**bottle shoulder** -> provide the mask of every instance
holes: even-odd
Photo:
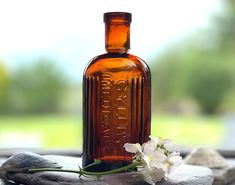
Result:
[[[105,62],[109,61],[111,62],[115,60],[128,60],[130,62],[139,62],[145,64],[143,65],[147,65],[145,61],[139,57],[135,55],[128,53],[105,53],[100,55],[93,57],[95,58],[92,58],[89,64],[94,63],[98,61],[101,62]]]
[[[104,53],[106,54],[99,55],[93,58],[88,64],[84,72],[84,74],[88,74],[105,71],[139,71],[143,73],[150,73],[150,70],[148,66],[145,61],[138,57],[134,55],[127,53]]]

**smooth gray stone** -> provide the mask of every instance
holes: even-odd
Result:
[[[222,169],[215,169],[213,170],[215,177],[215,179],[213,185],[235,185],[235,159],[227,159],[227,164],[229,165]]]
[[[63,167],[59,165],[55,162],[47,159],[41,155],[36,154],[28,152],[24,152],[26,153],[20,153],[13,156],[9,158],[0,166],[0,176],[1,174],[1,173],[12,172],[21,172],[24,170],[26,170],[32,168],[59,168]]]
[[[34,174],[26,173],[8,174],[9,178],[19,183],[27,185],[88,185],[147,185],[147,183],[143,181],[139,173],[135,172],[122,173],[105,176],[99,179],[93,178],[81,178],[76,174],[56,172],[41,172],[39,173],[32,173]],[[214,180],[214,176],[212,171],[208,168],[195,166],[186,165],[182,165],[173,172],[169,176],[168,180],[157,183],[157,185],[212,185]],[[64,167],[66,169],[78,169],[78,164],[81,164],[81,159],[72,157],[51,156],[47,156],[48,159],[53,160]]]
[[[2,158],[0,158],[0,167],[4,161],[5,162],[6,159]],[[0,185],[4,185],[2,180],[0,178]]]
[[[58,165],[57,162],[52,161],[47,159],[41,155],[38,155],[34,153],[26,152],[24,153],[19,153],[9,158],[4,162],[1,164],[0,169],[0,178],[4,179],[3,180],[7,181],[8,179],[7,175],[10,173],[19,173],[29,169],[36,168],[60,168],[63,166]]]
[[[214,176],[213,172],[209,168],[196,166],[186,165],[182,165],[179,167],[169,175],[169,179],[161,184],[162,185],[212,185],[214,180]]]

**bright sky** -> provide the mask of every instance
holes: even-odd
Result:
[[[131,38],[131,52],[146,60],[146,62],[158,53],[163,48],[171,42],[193,31],[207,26],[211,15],[220,10],[220,0],[117,0],[33,0],[7,0],[9,1],[0,0],[0,56],[11,68],[24,61],[29,62],[38,57],[43,56],[49,56],[53,58],[75,79],[81,79],[83,69],[90,59],[96,55],[104,53],[104,32],[103,13],[109,11],[127,11],[132,13]]]

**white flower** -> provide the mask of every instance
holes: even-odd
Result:
[[[158,146],[161,147],[161,146],[168,150],[168,151],[172,149],[173,145],[173,142],[171,140],[167,139],[162,139],[158,137],[154,137],[150,136],[151,142],[155,143],[156,147]]]
[[[143,178],[146,182],[150,184],[155,185],[155,183],[160,181],[164,178],[166,173],[163,169],[159,168],[147,169],[149,168],[145,168],[140,171],[142,172],[140,172]]]
[[[177,166],[179,166],[182,162],[182,158],[179,153],[180,152],[174,152],[170,153],[169,149],[173,146],[173,144],[171,140],[158,138],[159,137],[150,137],[151,140],[145,143],[141,146],[141,145],[137,143],[135,144],[127,143],[123,146],[127,152],[133,153],[135,154],[134,159],[134,161],[139,163],[138,169],[146,182],[150,184],[156,184],[154,183],[160,181],[164,178],[167,178],[168,174],[169,173]]]
[[[181,157],[179,152],[175,152],[171,153],[168,157],[168,160],[173,164],[171,165],[177,166],[181,165],[182,161],[182,157]]]
[[[167,170],[169,174],[173,169],[174,171],[174,168],[180,166],[182,163],[182,157],[181,157],[179,152],[174,152],[170,154],[169,155],[166,160],[165,162],[165,166],[167,166],[168,170]]]
[[[137,154],[135,153],[141,153],[142,152],[141,145],[138,143],[135,144],[127,143],[124,145],[124,147],[127,152],[133,153]]]
[[[162,168],[163,163],[166,159],[167,157],[165,155],[163,150],[161,149],[156,149],[156,148],[152,142],[148,142],[144,144],[142,148],[143,148],[142,157],[143,155],[142,159],[143,157],[143,162],[150,168],[154,167],[158,168]]]
[[[173,148],[173,142],[172,141],[168,139],[164,139],[162,144],[165,148],[166,149],[169,151],[170,150]]]

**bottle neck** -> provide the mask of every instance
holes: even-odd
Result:
[[[130,48],[130,20],[127,20],[126,17],[120,16],[115,16],[115,14],[112,18],[112,16],[106,17],[105,22],[105,47],[107,52],[118,53],[123,53],[127,52]]]

